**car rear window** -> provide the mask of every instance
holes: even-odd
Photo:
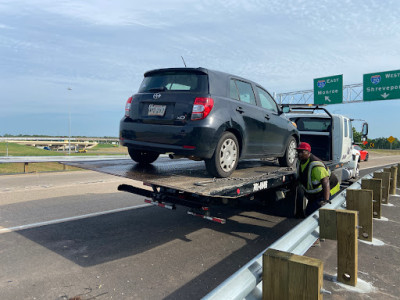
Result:
[[[178,91],[195,92],[208,93],[208,77],[206,74],[202,74],[190,72],[178,71],[170,71],[164,72],[153,73],[149,75],[144,78],[138,92],[148,92],[171,91]]]
[[[331,128],[331,121],[330,119],[320,118],[309,118],[305,117],[303,118],[290,118],[291,120],[295,122],[299,131],[307,131],[326,132],[330,132]]]

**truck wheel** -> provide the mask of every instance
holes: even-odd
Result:
[[[233,133],[229,132],[225,132],[221,137],[214,152],[213,156],[209,159],[205,159],[205,164],[206,168],[210,175],[217,177],[223,178],[228,177],[233,173],[237,166],[239,157],[239,148],[237,139]]]
[[[136,150],[132,148],[128,147],[128,152],[132,160],[140,164],[149,164],[153,162],[159,157],[159,153],[154,152],[150,151],[146,151]]]
[[[306,197],[305,198],[303,189],[299,186],[297,186],[296,191],[296,197],[295,202],[296,206],[295,211],[295,216],[299,218],[305,218],[306,216],[306,209],[308,201]]]
[[[285,153],[283,157],[279,158],[278,157],[279,165],[282,167],[291,167],[295,165],[297,160],[296,155],[297,142],[296,141],[294,137],[293,136],[289,138],[289,139]]]

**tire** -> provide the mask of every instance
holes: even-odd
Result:
[[[291,136],[288,141],[284,156],[280,158],[278,158],[279,164],[282,167],[292,167],[296,165],[297,160],[296,153],[297,143],[294,137],[292,136]]]
[[[302,188],[298,185],[296,190],[295,209],[295,216],[298,218],[305,218],[306,216],[306,209],[308,202],[307,198],[304,196],[304,192]]]
[[[210,159],[205,159],[205,165],[207,170],[209,174],[215,177],[223,178],[228,177],[233,173],[237,166],[239,158],[239,147],[238,142],[236,137],[233,133],[229,132],[224,132],[217,144],[216,148],[213,155]]]
[[[128,152],[132,160],[140,164],[150,164],[154,162],[159,157],[159,153],[154,152],[150,151],[145,151],[137,150],[128,147]]]
[[[369,154],[367,154],[364,161],[368,161],[369,157]]]

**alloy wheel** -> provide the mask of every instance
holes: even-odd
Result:
[[[237,159],[238,149],[236,144],[234,140],[230,139],[226,139],[221,146],[220,153],[220,167],[226,172],[228,172],[232,170],[232,169],[235,165]]]

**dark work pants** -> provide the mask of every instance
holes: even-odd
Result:
[[[324,201],[323,195],[321,195],[317,197],[309,197],[313,200],[309,200],[307,205],[305,213],[307,217],[308,216],[310,215],[314,212],[319,209]],[[331,200],[335,195],[331,196],[330,196],[329,200]],[[305,195],[307,199],[310,199],[306,196],[308,195]]]

